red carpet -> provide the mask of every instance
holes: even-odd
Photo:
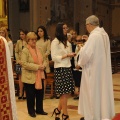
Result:
[[[120,113],[116,115],[112,120],[120,120]]]

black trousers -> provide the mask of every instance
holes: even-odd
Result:
[[[75,86],[78,87],[80,87],[81,83],[81,78],[82,72],[80,71],[73,71],[73,78],[75,82]]]
[[[43,112],[43,101],[44,87],[44,83],[43,82],[45,81],[42,80],[42,89],[40,90],[35,89],[35,84],[30,84],[24,83],[24,86],[26,91],[27,105],[28,113],[31,114],[35,113],[36,112],[40,113]]]

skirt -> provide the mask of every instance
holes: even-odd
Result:
[[[65,94],[72,93],[74,90],[74,82],[72,73],[71,68],[67,68],[62,67],[58,68],[55,68],[54,70],[55,84],[55,90],[56,94],[62,95]]]

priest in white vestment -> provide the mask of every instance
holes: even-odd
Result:
[[[0,120],[19,120],[17,119],[16,108],[15,92],[14,85],[13,72],[12,68],[11,59],[10,53],[7,41],[1,36],[0,37]]]
[[[112,79],[111,62],[110,43],[108,35],[105,31],[104,29],[99,27],[99,20],[96,16],[92,15],[93,16],[89,16],[86,20],[86,28],[87,30],[90,34],[84,46],[80,48],[79,55],[80,55],[78,63],[82,68],[82,75],[80,91],[79,104],[78,109],[78,113],[84,116],[84,117],[79,120],[111,120],[114,116],[115,114],[114,109],[114,105],[113,86]]]

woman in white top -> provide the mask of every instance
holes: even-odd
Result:
[[[7,28],[5,27],[1,27],[0,30],[0,35],[4,37],[7,41],[9,47],[11,59],[13,59],[13,43],[11,39],[9,38]]]
[[[59,116],[61,112],[61,110],[63,111],[62,118],[62,120],[69,120],[69,118],[67,110],[67,103],[69,92],[70,94],[73,90],[74,92],[74,83],[71,69],[71,65],[70,58],[75,56],[75,53],[72,53],[71,46],[71,45],[67,40],[67,32],[68,28],[66,24],[62,23],[58,23],[56,29],[55,39],[52,41],[51,46],[51,53],[52,59],[54,62],[54,68],[55,84],[55,88],[56,94],[58,94],[60,95],[60,99],[59,102],[58,107],[54,109],[53,114],[55,113],[55,120],[60,120]]]

